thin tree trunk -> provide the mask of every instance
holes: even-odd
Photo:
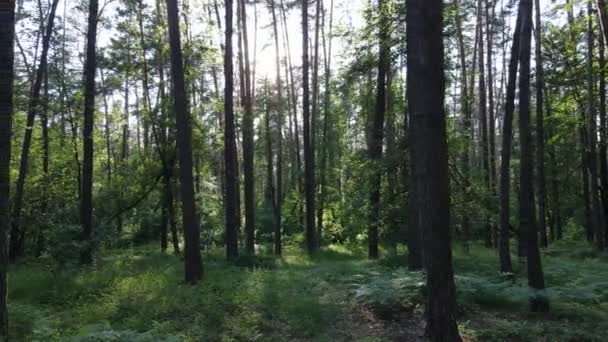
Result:
[[[303,80],[303,130],[304,136],[303,140],[305,165],[305,178],[306,224],[305,234],[308,254],[313,254],[317,249],[315,222],[315,181],[314,158],[314,148],[312,135],[314,134],[313,127],[311,122],[309,78],[309,56],[308,39],[309,35],[308,28],[308,1],[302,1],[302,42],[303,60],[302,64]]]
[[[587,21],[588,25],[587,30],[587,93],[588,97],[587,118],[587,141],[588,161],[590,185],[591,207],[593,232],[595,236],[595,242],[599,250],[604,250],[604,225],[601,213],[603,209],[600,202],[599,193],[597,157],[597,123],[594,88],[594,76],[593,62],[594,54],[593,50],[594,46],[594,40],[593,23],[594,13],[591,2],[587,2]]]
[[[493,51],[493,23],[495,16],[495,7],[496,1],[492,1],[492,7],[490,0],[485,0],[486,30],[487,52],[487,79],[488,101],[488,119],[487,123],[488,127],[488,148],[490,192],[495,199],[496,194],[496,179],[497,175],[496,168],[496,140],[494,88]],[[492,243],[494,247],[497,247],[498,241],[496,222],[492,221],[490,225]]]
[[[255,209],[254,148],[254,129],[252,87],[251,74],[249,55],[246,4],[244,0],[238,0],[240,4],[240,19],[241,31],[243,39],[244,75],[245,94],[244,98],[244,111],[242,128],[243,138],[243,158],[245,186],[245,250],[247,254],[254,255],[255,235]]]
[[[484,63],[485,58],[484,53],[483,14],[483,0],[478,0],[478,21],[480,37],[479,44],[479,53],[478,57],[479,69],[479,115],[481,135],[481,159],[483,172],[482,176],[484,184],[488,190],[491,190],[490,176],[489,153],[487,114],[487,105],[485,71],[486,67]],[[487,222],[485,222],[485,234],[484,239],[486,247],[491,247],[491,241],[492,234],[491,229],[491,225],[488,218],[486,218]]]
[[[369,258],[374,259],[378,258],[378,234],[380,227],[380,200],[382,173],[382,166],[381,164],[383,151],[384,126],[386,107],[386,84],[387,72],[390,67],[390,44],[389,21],[386,4],[383,0],[379,0],[378,5],[378,9],[380,17],[379,32],[378,36],[379,42],[379,52],[375,110],[371,135],[369,152],[369,157],[372,162],[372,170],[370,194],[370,218],[368,234],[368,241],[369,245],[368,254]]]
[[[322,30],[325,61],[325,76],[324,113],[322,137],[321,150],[320,172],[319,181],[319,200],[317,212],[317,239],[320,247],[323,239],[323,214],[326,195],[326,177],[328,165],[328,138],[331,115],[330,111],[331,103],[331,91],[330,87],[331,73],[332,45],[333,23],[333,18],[334,2],[331,0],[330,6],[329,29],[329,37],[326,38],[325,29],[325,13],[323,13],[323,23]],[[328,46],[325,44],[327,39]]]
[[[512,127],[513,123],[513,115],[515,107],[515,98],[521,34],[522,18],[521,7],[518,11],[511,49],[511,55],[508,70],[508,77],[506,89],[505,111],[503,119],[502,145],[501,150],[500,185],[499,193],[500,195],[499,220],[499,249],[500,269],[501,273],[513,273],[510,251],[509,231],[510,225],[510,195],[511,175],[510,168],[512,147],[513,131]]]
[[[235,141],[234,110],[233,91],[234,93],[233,50],[232,38],[233,32],[233,0],[225,0],[226,11],[225,16],[225,40],[224,73],[225,81],[224,104],[224,139],[225,203],[225,215],[226,253],[227,259],[231,260],[238,257],[238,244],[237,199],[238,194],[236,186],[238,181],[236,174],[237,160]]]
[[[472,138],[470,133],[471,129],[471,110],[468,86],[468,82],[466,58],[465,44],[462,29],[462,14],[458,0],[456,0],[456,22],[457,36],[459,48],[461,75],[461,98],[463,117],[462,121],[464,132],[464,145],[462,148],[461,162],[462,162],[463,187],[464,205],[468,206],[470,199],[470,145]],[[467,252],[469,249],[469,242],[471,225],[468,210],[464,210],[462,220],[462,231],[465,249]]]
[[[605,44],[604,37],[600,35],[599,39],[599,97],[600,101],[599,105],[600,125],[600,139],[599,150],[600,172],[600,176],[601,200],[603,205],[604,217],[608,217],[608,168],[607,147],[607,143],[606,139],[608,138],[607,126],[606,97],[606,76],[605,69],[606,65],[605,54]],[[608,227],[605,227],[605,243],[608,239]]]
[[[28,109],[26,123],[26,128],[21,152],[21,156],[12,212],[12,225],[10,237],[10,246],[9,257],[13,262],[23,254],[25,246],[25,227],[21,227],[21,214],[25,189],[25,184],[29,166],[29,155],[36,113],[40,110],[40,95],[43,82],[48,66],[47,58],[53,29],[56,10],[58,4],[58,0],[54,0],[49,15],[42,43],[42,50],[39,65],[37,69],[28,104]]]
[[[88,246],[83,249],[81,256],[81,262],[87,264],[93,262],[93,236],[94,232],[93,221],[93,205],[92,200],[94,143],[93,137],[95,102],[95,79],[97,62],[96,49],[98,17],[98,0],[90,0],[87,39],[86,59],[84,71],[84,114],[83,137],[83,162],[82,169],[81,212],[82,238]]]
[[[528,285],[535,291],[545,290],[545,284],[538,242],[538,232],[536,224],[533,177],[533,155],[532,132],[530,116],[530,69],[532,25],[532,0],[520,0],[520,10],[522,15],[521,30],[519,89],[519,128],[521,149],[519,202],[520,232],[525,232],[527,237],[527,263]],[[542,294],[534,293],[530,298],[530,309],[534,312],[546,312],[549,308],[548,300]]]
[[[8,322],[7,299],[9,255],[9,233],[11,228],[10,203],[10,169],[13,102],[14,54],[15,20],[15,0],[0,2],[0,57],[0,339],[8,339]]]
[[[282,134],[284,121],[283,114],[283,99],[281,73],[280,62],[280,54],[278,26],[276,11],[275,1],[271,0],[272,21],[275,47],[275,60],[276,76],[277,98],[277,159],[276,182],[276,194],[274,227],[274,255],[282,255],[282,209],[283,187],[283,138]]]
[[[197,221],[193,179],[192,142],[192,134],[191,119],[188,107],[185,84],[183,60],[181,48],[178,7],[177,0],[167,0],[167,11],[171,57],[171,66],[173,87],[174,109],[176,118],[177,140],[179,163],[180,188],[182,204],[182,214],[185,242],[185,281],[190,284],[197,284],[203,276],[203,267],[200,249],[200,229]]]
[[[544,129],[543,102],[544,76],[542,52],[541,42],[542,36],[542,31],[540,1],[535,0],[535,46],[536,68],[536,138],[537,144],[536,148],[537,154],[537,172],[536,177],[538,197],[538,228],[540,236],[540,246],[544,247],[548,246],[546,222],[546,192],[544,146],[545,142]]]

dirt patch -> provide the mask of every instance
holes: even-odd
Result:
[[[333,337],[335,341],[405,341],[410,342],[427,341],[424,337],[424,317],[421,308],[388,307],[374,308],[363,305],[357,305],[339,319],[335,325]]]

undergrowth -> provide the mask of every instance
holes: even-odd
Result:
[[[59,269],[44,258],[15,266],[11,271],[9,293],[10,333],[14,341],[272,341],[299,340],[331,341],[336,339],[336,322],[358,307],[366,307],[381,319],[388,320],[400,313],[422,307],[424,300],[424,273],[407,271],[405,257],[386,258],[378,261],[366,261],[362,252],[339,246],[330,246],[312,257],[303,254],[297,246],[288,246],[282,259],[269,256],[239,258],[235,263],[224,262],[222,250],[214,250],[205,257],[205,278],[202,284],[193,287],[183,284],[181,259],[156,252],[156,246],[144,246],[121,251],[108,250],[101,255],[96,265],[86,269]],[[497,273],[497,258],[494,251],[473,247],[468,253],[455,249],[456,283],[462,334],[474,341],[536,341],[542,338],[549,341],[601,341],[608,330],[608,268],[603,256],[580,252],[585,246],[557,246],[547,251],[543,259],[548,288],[544,295],[551,301],[551,313],[543,316],[528,313],[527,306],[531,294],[526,284],[525,265],[516,262],[514,277],[503,277]],[[359,336],[363,339],[375,336]]]

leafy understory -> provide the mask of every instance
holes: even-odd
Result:
[[[182,283],[180,258],[156,252],[156,246],[144,246],[122,251],[108,250],[94,267],[79,270],[59,269],[48,260],[28,261],[14,268],[10,282],[11,333],[15,340],[40,341],[388,341],[419,341],[424,333],[423,309],[425,286],[424,273],[407,271],[405,258],[384,259],[376,262],[366,260],[359,252],[331,246],[311,258],[303,254],[298,247],[289,247],[282,260],[269,257],[243,258],[235,265],[225,262],[220,250],[207,255],[205,281],[194,287]],[[497,261],[492,251],[474,247],[468,255],[456,250],[455,267],[459,272],[456,278],[461,330],[467,341],[537,341],[541,336],[551,341],[602,341],[604,332],[608,329],[608,268],[602,260],[550,253],[545,259],[549,287],[546,292],[554,308],[547,317],[527,313],[527,302],[530,294],[522,274],[524,265],[518,265],[513,278],[506,279],[495,272],[491,266]],[[470,271],[475,264],[478,271]]]

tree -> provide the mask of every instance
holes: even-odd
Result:
[[[519,85],[519,103],[520,107],[519,124],[520,142],[521,146],[519,202],[520,232],[526,233],[527,241],[527,263],[528,283],[531,288],[538,291],[544,290],[545,286],[538,242],[538,232],[536,222],[535,211],[533,177],[533,159],[532,132],[530,120],[530,72],[532,17],[532,0],[520,0],[521,22],[521,32],[519,56],[520,62]],[[543,312],[548,310],[548,300],[543,296],[535,293],[530,299],[530,307],[533,312]]]
[[[276,70],[277,102],[277,156],[276,179],[276,188],[274,218],[273,222],[274,226],[274,251],[275,255],[282,255],[282,203],[283,181],[283,137],[282,133],[283,127],[283,97],[280,64],[280,53],[278,29],[275,1],[271,0],[270,4],[272,15],[272,20],[275,48],[275,66]]]
[[[439,0],[407,0],[407,44],[408,48],[407,63],[408,67],[407,82],[410,115],[414,126],[414,161],[419,221],[424,230],[425,253],[433,257],[425,258],[427,273],[427,334],[432,342],[453,341],[461,341],[455,318],[455,288],[453,276],[451,245],[449,227],[449,210],[448,167],[446,120],[444,109],[444,51],[442,34],[443,30],[443,2]]]
[[[235,138],[234,115],[233,92],[234,81],[233,70],[233,46],[232,42],[233,28],[233,0],[225,0],[225,21],[224,75],[225,79],[224,110],[224,133],[225,193],[225,214],[226,254],[228,259],[233,259],[238,257],[238,228],[236,218],[236,196],[238,196],[236,189],[236,184],[237,180],[235,170],[236,163]]]
[[[174,100],[173,107],[176,119],[177,141],[182,209],[182,214],[185,242],[185,281],[190,284],[196,284],[203,276],[203,268],[200,250],[200,238],[199,225],[197,221],[194,192],[192,146],[192,135],[191,118],[189,113],[184,76],[184,70],[179,27],[179,18],[177,0],[167,0],[167,12],[171,58],[171,69],[173,85],[172,91]]]
[[[41,108],[41,90],[47,71],[48,60],[47,59],[52,33],[53,35],[54,20],[57,7],[59,0],[54,0],[51,6],[42,44],[42,48],[39,65],[36,71],[36,74],[30,98],[28,104],[28,110],[26,128],[21,153],[20,165],[19,170],[13,207],[10,250],[9,254],[12,261],[14,261],[21,256],[24,250],[25,240],[25,227],[21,227],[20,222],[23,202],[25,182],[28,170],[29,155],[35,117]]]
[[[372,129],[368,151],[369,157],[372,163],[371,168],[372,174],[370,178],[370,219],[368,231],[368,254],[369,258],[374,259],[378,258],[378,233],[380,226],[380,199],[382,174],[381,163],[383,151],[383,146],[384,124],[386,108],[386,94],[387,72],[390,67],[389,17],[387,1],[379,0],[378,5],[378,9],[380,18],[378,40],[379,38],[379,52],[377,81],[375,110]]]
[[[244,109],[244,113],[242,121],[243,147],[244,190],[245,196],[245,249],[248,254],[254,254],[255,236],[255,208],[254,151],[254,134],[253,101],[252,89],[251,70],[249,55],[249,45],[247,23],[247,19],[246,4],[245,0],[239,0],[239,6],[240,30],[242,37],[244,67],[241,72],[244,82],[241,82],[244,87],[243,105]]]
[[[593,60],[594,60],[594,31],[593,27],[594,13],[591,2],[587,2],[587,9],[587,85],[587,150],[588,168],[590,183],[591,208],[593,232],[595,235],[595,241],[598,249],[603,250],[605,246],[604,235],[604,225],[602,217],[602,212],[603,208],[600,203],[598,177],[597,152],[597,120],[595,98],[595,86]]]
[[[314,158],[314,148],[312,141],[311,122],[310,105],[309,72],[308,25],[308,1],[302,0],[302,50],[303,52],[302,63],[303,114],[303,139],[305,166],[305,190],[306,212],[306,225],[305,232],[307,248],[310,255],[317,250],[315,223],[315,181]]]
[[[82,183],[81,196],[81,222],[83,233],[82,238],[87,245],[84,249],[81,256],[81,262],[86,263],[91,263],[93,258],[93,206],[92,200],[94,143],[93,138],[95,103],[95,80],[97,61],[96,45],[97,41],[98,9],[98,0],[90,0],[89,4],[86,58],[84,70],[84,111],[83,144]]]
[[[7,297],[9,252],[10,212],[10,170],[13,103],[13,78],[15,17],[15,0],[0,2],[0,339],[4,340],[8,338],[8,324]]]
[[[501,273],[513,273],[510,253],[509,230],[510,226],[510,196],[511,174],[510,170],[511,154],[513,134],[512,130],[513,122],[513,115],[515,107],[515,98],[521,34],[520,34],[522,23],[522,14],[521,9],[518,11],[511,49],[511,54],[508,69],[508,77],[506,89],[505,111],[503,121],[503,125],[500,174],[499,193],[499,247],[500,269]]]
[[[535,51],[536,73],[536,138],[537,144],[536,148],[537,154],[537,171],[536,178],[538,197],[538,221],[540,237],[540,245],[543,247],[548,247],[546,221],[546,194],[544,146],[545,144],[543,102],[544,74],[541,42],[542,36],[541,13],[540,4],[540,0],[535,0]]]

